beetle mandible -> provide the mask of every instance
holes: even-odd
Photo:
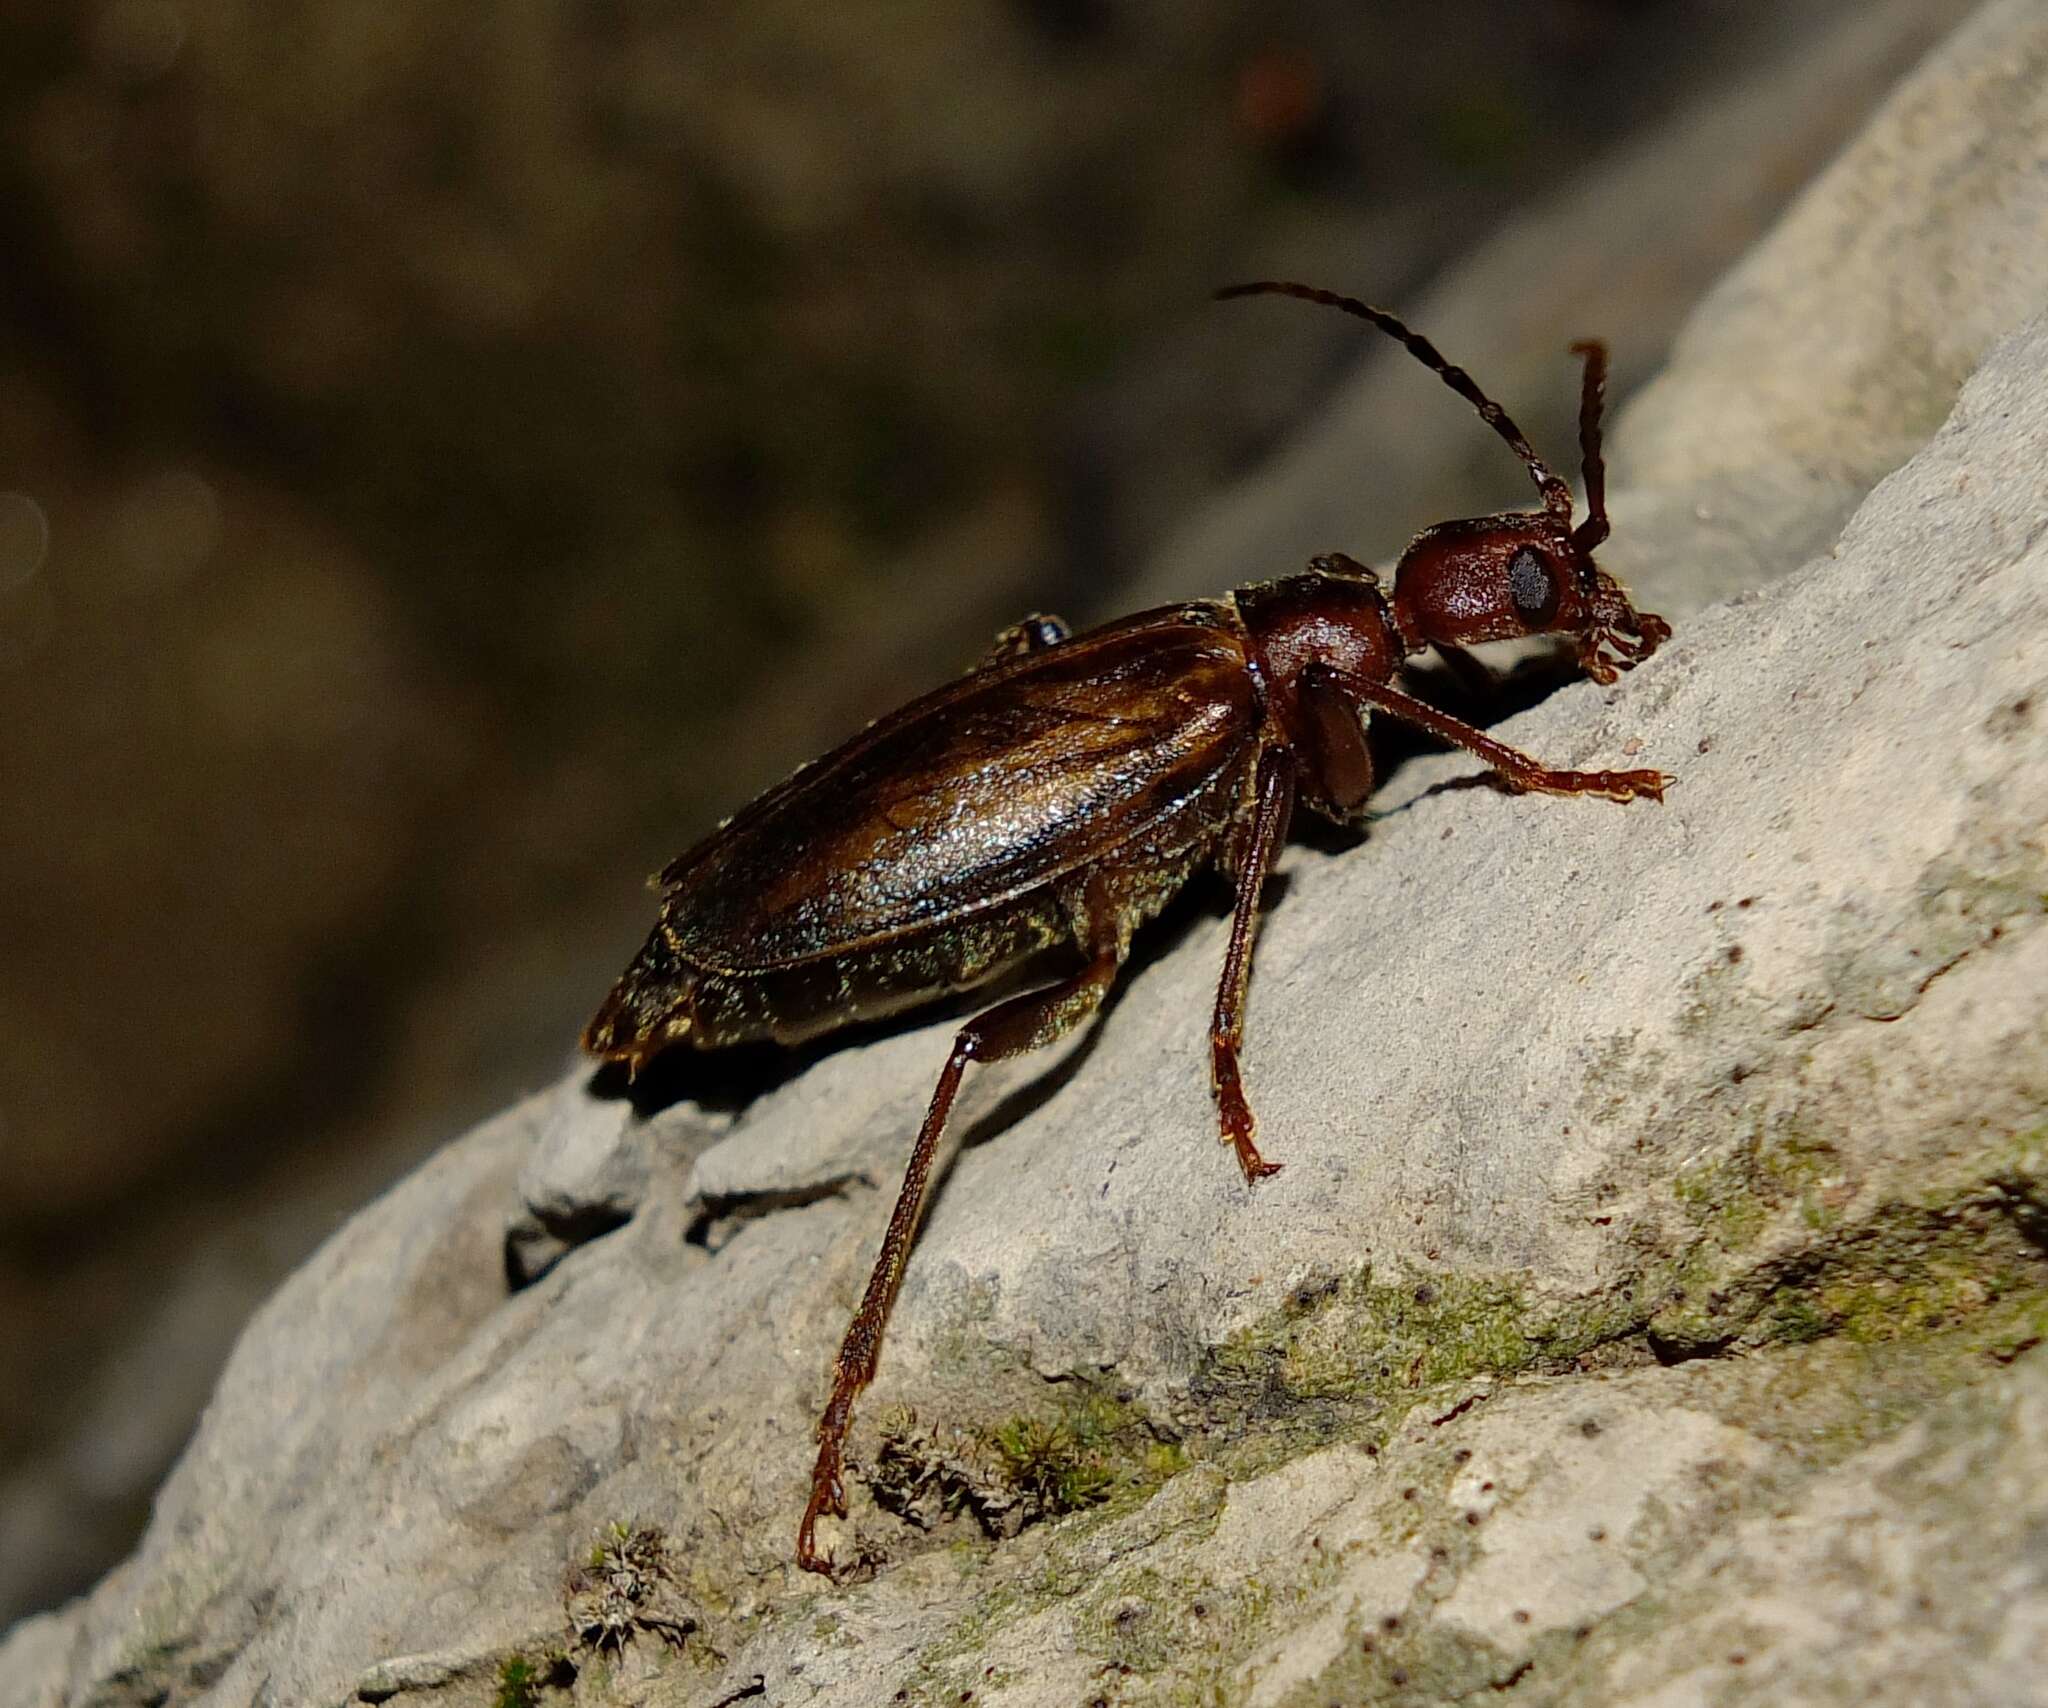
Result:
[[[958,1030],[917,1136],[877,1260],[838,1355],[796,1553],[801,1567],[830,1574],[814,1533],[820,1515],[844,1516],[843,1453],[855,1400],[872,1378],[952,1104],[968,1063],[1000,1060],[1055,1041],[1099,1009],[1139,927],[1201,869],[1219,863],[1235,881],[1235,905],[1208,1040],[1222,1133],[1250,1184],[1278,1171],[1259,1151],[1238,1057],[1258,900],[1297,801],[1340,823],[1359,819],[1376,780],[1363,724],[1377,710],[1474,753],[1519,790],[1659,800],[1668,778],[1654,770],[1576,772],[1549,768],[1393,685],[1396,670],[1420,652],[1548,633],[1575,637],[1578,668],[1602,684],[1649,656],[1671,632],[1592,561],[1608,531],[1599,438],[1607,353],[1597,341],[1572,346],[1584,360],[1579,427],[1587,516],[1574,526],[1572,493],[1477,383],[1388,311],[1293,282],[1230,286],[1219,298],[1279,293],[1343,310],[1390,334],[1469,402],[1528,467],[1543,508],[1438,523],[1410,542],[1385,592],[1373,572],[1339,553],[1314,559],[1306,573],[1136,615],[1075,636],[1056,617],[1031,616],[1003,633],[978,669],[881,720],[755,801],[659,874],[659,922],[584,1034],[586,1050],[635,1071],[672,1044],[709,1048],[765,1038],[788,1043],[980,984],[1043,952],[1067,950],[1079,963],[1050,985],[998,1002]]]

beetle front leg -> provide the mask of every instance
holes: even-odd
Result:
[[[1071,629],[1060,617],[1042,613],[1032,613],[999,632],[982,662],[982,668],[1050,649],[1070,639]]]
[[[1361,700],[1397,718],[1477,755],[1518,788],[1555,795],[1595,795],[1621,802],[1644,798],[1661,801],[1670,776],[1655,770],[1600,771],[1584,772],[1546,767],[1532,757],[1499,743],[1479,730],[1394,687],[1312,664],[1304,674],[1316,672]]]
[[[1108,993],[1122,959],[1120,947],[1102,947],[1084,969],[1059,985],[1003,1001],[964,1026],[956,1037],[913,1148],[879,1254],[860,1305],[847,1330],[836,1361],[832,1393],[817,1427],[818,1452],[809,1499],[799,1529],[796,1552],[801,1568],[830,1576],[831,1563],[816,1550],[815,1525],[822,1514],[843,1518],[848,1510],[843,1482],[843,1454],[855,1400],[873,1379],[885,1326],[925,1204],[937,1150],[967,1063],[998,1061],[1052,1043],[1094,1014]]]
[[[1263,1160],[1254,1142],[1256,1122],[1243,1089],[1239,1052],[1260,896],[1277,854],[1285,839],[1294,797],[1295,761],[1292,754],[1274,746],[1260,755],[1256,799],[1245,845],[1235,861],[1236,895],[1229,942],[1210,1029],[1212,1085],[1220,1113],[1223,1139],[1233,1146],[1248,1185],[1278,1172],[1281,1165]]]

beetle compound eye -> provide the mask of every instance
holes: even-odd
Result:
[[[1533,627],[1539,627],[1555,616],[1558,602],[1555,579],[1535,549],[1525,546],[1514,554],[1508,566],[1509,591],[1516,613]]]

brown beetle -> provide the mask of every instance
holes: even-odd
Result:
[[[1075,637],[1055,618],[1035,615],[1005,632],[980,668],[883,719],[757,800],[663,872],[658,924],[583,1036],[586,1050],[636,1070],[672,1044],[709,1048],[765,1038],[787,1043],[979,984],[1044,951],[1070,950],[1080,964],[1052,985],[999,1002],[958,1031],[918,1134],[873,1273],[839,1352],[796,1558],[805,1569],[830,1573],[813,1535],[821,1513],[846,1514],[841,1461],[854,1401],[871,1380],[951,1106],[968,1062],[1000,1060],[1054,1041],[1093,1014],[1111,987],[1135,931],[1201,869],[1218,862],[1235,878],[1234,915],[1209,1037],[1220,1125],[1249,1183],[1278,1170],[1258,1152],[1238,1057],[1258,900],[1298,799],[1339,822],[1358,819],[1375,784],[1363,723],[1376,709],[1477,754],[1518,789],[1660,800],[1667,779],[1657,771],[1554,771],[1393,686],[1395,671],[1421,651],[1544,633],[1575,636],[1579,668],[1602,683],[1650,655],[1671,633],[1591,560],[1608,531],[1599,443],[1606,351],[1585,342],[1580,427],[1588,516],[1574,528],[1571,493],[1476,383],[1388,312],[1302,285],[1262,281],[1218,295],[1284,294],[1343,309],[1392,335],[1471,403],[1529,467],[1544,508],[1442,523],[1416,536],[1386,593],[1373,573],[1340,554],[1315,559],[1307,573],[1133,616]]]

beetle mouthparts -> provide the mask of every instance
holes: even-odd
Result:
[[[1602,684],[1612,683],[1620,672],[1630,670],[1653,654],[1672,635],[1670,625],[1657,614],[1636,612],[1626,591],[1610,574],[1593,567],[1592,617],[1577,642],[1578,663],[1586,675]]]

